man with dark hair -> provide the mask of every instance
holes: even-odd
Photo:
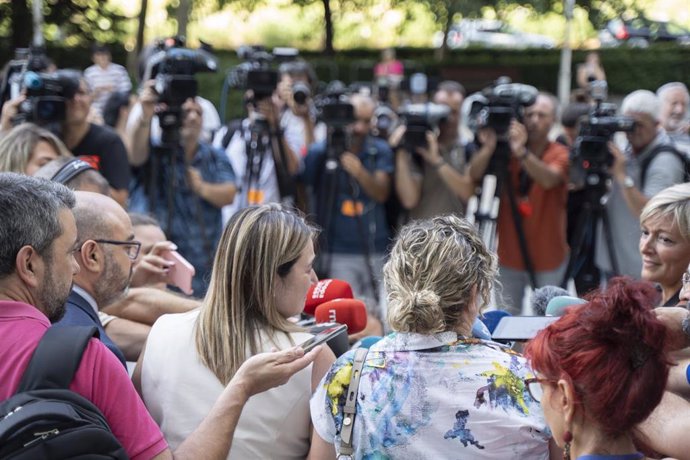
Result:
[[[4,215],[0,225],[0,401],[6,400],[16,392],[23,374],[41,338],[50,326],[49,319],[58,320],[62,315],[65,301],[70,291],[73,276],[80,271],[73,255],[84,247],[78,244],[76,223],[71,210],[76,203],[73,193],[60,184],[11,173],[0,173],[0,207]],[[312,352],[305,356],[297,349],[257,355],[245,362],[231,380],[204,421],[173,453],[133,387],[125,370],[99,340],[91,338],[69,388],[92,402],[103,414],[112,432],[124,447],[127,455],[133,459],[208,458],[223,458],[229,453],[236,425],[243,407],[251,395],[286,382],[289,376],[311,363],[317,354]]]
[[[395,175],[395,188],[401,203],[408,210],[410,219],[430,218],[438,215],[452,213],[458,215],[463,215],[465,204],[474,191],[474,184],[466,172],[466,145],[462,140],[460,134],[460,124],[461,108],[465,93],[464,87],[460,83],[452,81],[445,81],[440,83],[433,97],[433,103],[447,106],[450,110],[448,117],[441,123],[437,133],[427,132],[427,146],[418,148],[416,152],[407,152],[400,143],[405,131],[405,126],[399,127],[391,137],[391,144],[395,149],[396,170]]]

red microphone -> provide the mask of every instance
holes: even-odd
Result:
[[[317,307],[322,304],[335,299],[353,299],[352,287],[346,281],[335,279],[323,279],[310,287],[307,293],[305,304],[304,313],[313,316]]]
[[[353,334],[364,330],[367,324],[367,313],[365,305],[361,300],[351,299],[336,299],[323,303],[317,307],[314,314],[317,324],[326,322],[344,324],[348,325],[348,334]]]

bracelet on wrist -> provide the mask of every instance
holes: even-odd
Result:
[[[519,161],[525,161],[528,156],[529,156],[530,152],[526,147],[523,152],[523,154],[518,157]]]

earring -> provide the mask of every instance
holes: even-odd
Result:
[[[563,459],[566,460],[570,460],[570,444],[573,440],[573,436],[571,432],[570,431],[566,431],[563,435],[564,447]]]

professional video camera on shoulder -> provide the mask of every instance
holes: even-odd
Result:
[[[0,91],[3,103],[25,93],[26,99],[19,105],[17,115],[12,119],[12,123],[16,125],[25,122],[30,122],[43,126],[61,122],[65,120],[66,100],[73,98],[79,87],[80,77],[80,72],[73,70],[59,70],[51,72],[47,72],[51,64],[43,49],[39,47],[26,49],[24,48],[15,50],[15,58],[8,65],[2,83]]]
[[[590,92],[595,103],[589,115],[580,121],[578,136],[575,141],[571,160],[573,165],[584,173],[585,185],[596,185],[602,182],[602,179],[608,177],[608,169],[613,162],[613,157],[609,151],[607,144],[616,132],[629,132],[635,129],[635,123],[634,118],[616,115],[617,109],[616,105],[604,102],[607,95],[606,81],[592,81],[590,85]]]
[[[402,107],[398,112],[401,118],[402,122],[406,127],[405,133],[402,142],[403,147],[408,151],[415,154],[418,147],[426,147],[427,143],[426,136],[427,131],[437,132],[439,125],[445,121],[450,113],[450,106],[428,102],[424,103],[408,104]]]
[[[184,38],[176,37],[159,42],[157,46],[158,51],[154,52],[148,61],[145,71],[143,82],[155,78],[155,90],[159,97],[158,102],[165,104],[166,109],[158,114],[162,131],[161,141],[164,145],[177,143],[179,131],[182,122],[181,106],[187,99],[196,97],[198,93],[198,84],[194,76],[197,72],[217,72],[217,60],[206,48],[190,49],[184,47]]]
[[[512,83],[509,77],[500,77],[491,85],[482,90],[481,94],[473,96],[473,101],[470,111],[470,126],[475,130],[486,127],[493,128],[499,138],[506,138],[512,118],[522,122],[524,109],[532,105],[536,100],[539,91],[533,86],[517,83]]]

